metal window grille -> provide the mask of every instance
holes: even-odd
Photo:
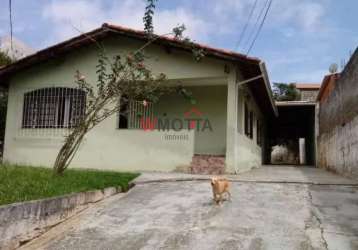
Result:
[[[129,109],[130,113],[129,117],[129,121],[128,125],[130,129],[138,129],[142,128],[142,121],[147,121],[148,119],[153,122],[154,114],[154,106],[153,104],[148,102],[144,107],[143,102],[139,101],[131,101],[129,104]]]
[[[79,89],[59,87],[53,87],[49,88],[45,88],[32,91],[25,93],[23,107],[22,128],[70,128],[74,127],[85,113],[86,100],[86,96],[85,92]]]
[[[152,122],[154,118],[154,107],[153,103],[149,103],[148,101],[146,105],[144,105],[142,101],[130,101],[126,111],[125,113],[121,113],[119,117],[120,121],[119,122],[119,128],[137,129],[141,129],[143,124],[143,120],[145,122],[149,121]]]

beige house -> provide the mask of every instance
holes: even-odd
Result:
[[[159,37],[145,52],[148,57],[146,64],[156,73],[167,74],[168,84],[179,83],[192,92],[196,101],[195,105],[176,95],[162,97],[159,102],[144,106],[139,103],[131,103],[128,117],[114,116],[106,120],[88,134],[73,162],[71,167],[123,170],[147,170],[170,171],[178,169],[206,173],[223,172],[242,172],[261,165],[262,157],[266,147],[265,136],[265,120],[278,114],[272,99],[269,81],[264,63],[258,59],[232,52],[212,48],[196,44],[205,51],[205,56],[199,63],[193,59],[190,46],[178,40],[166,37]],[[4,152],[4,160],[13,163],[40,166],[51,166],[61,145],[73,122],[83,112],[85,96],[78,92],[74,83],[74,75],[77,69],[84,74],[89,82],[95,83],[96,79],[97,48],[94,43],[94,39],[101,42],[110,56],[125,54],[142,46],[147,40],[145,33],[113,25],[105,24],[99,28],[38,52],[0,70],[0,83],[9,88],[9,93]],[[143,130],[136,119],[138,112],[144,113],[147,118],[154,118],[167,121],[173,126],[165,129]],[[185,122],[192,117],[197,123],[202,122],[201,129],[196,129]]]
[[[295,83],[296,89],[299,91],[300,95],[300,101],[315,102],[320,88],[321,84],[317,83]]]

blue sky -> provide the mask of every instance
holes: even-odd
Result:
[[[356,13],[358,9],[358,1],[354,0],[335,1],[331,0],[274,0],[261,33],[249,55],[261,58],[266,62],[272,82],[320,82],[328,70],[329,65],[333,63],[341,64],[342,60],[348,60],[350,51],[354,51],[358,44],[358,17]],[[143,29],[142,18],[145,4],[144,0],[39,0],[35,1],[21,0],[13,0],[13,10],[14,36],[36,49],[40,49],[78,34],[75,27],[83,31],[88,31],[97,27],[106,22],[118,24],[138,29]],[[155,16],[155,32],[159,34],[165,34],[178,24],[184,23],[187,28],[186,35],[197,41],[216,47],[234,50],[251,8],[255,0],[158,0]],[[0,4],[0,36],[7,35],[9,31],[8,10],[7,1],[3,0]],[[247,49],[247,40],[259,12],[266,0],[258,0],[252,21],[238,51],[246,53]]]

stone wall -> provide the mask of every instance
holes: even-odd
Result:
[[[217,175],[224,174],[225,172],[225,156],[211,155],[199,155],[197,154],[193,156],[193,157],[190,168],[190,173],[195,174],[208,174],[213,175],[211,174]]]
[[[329,96],[324,101],[320,103],[319,118],[319,134],[317,142],[318,144],[318,165],[319,167],[328,169],[347,176],[358,178],[358,91],[358,48],[353,55],[337,81],[333,90]]]
[[[310,101],[315,102],[319,91],[317,90],[300,90],[300,100],[303,101]]]

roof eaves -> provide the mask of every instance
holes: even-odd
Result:
[[[21,66],[25,67],[35,62],[44,60],[48,59],[52,57],[57,53],[64,52],[72,48],[76,47],[76,45],[80,45],[84,42],[97,37],[105,32],[101,27],[86,33],[77,36],[64,41],[52,46],[48,47],[33,54],[31,54],[2,68],[0,68],[0,76],[7,73],[13,71],[11,70],[16,70],[16,67],[20,68]]]
[[[143,31],[136,30],[115,25],[104,23],[101,27],[86,33],[83,33],[77,36],[62,42],[39,51],[33,54],[23,58],[5,67],[0,69],[0,76],[10,74],[39,62],[44,61],[65,52],[89,42],[97,38],[108,34],[112,32],[143,40],[148,40],[147,34]],[[259,58],[251,57],[238,53],[221,49],[217,49],[212,47],[197,43],[193,43],[196,47],[204,49],[206,54],[212,56],[225,60],[236,61],[246,63],[249,65],[257,65],[261,62]],[[157,43],[164,43],[170,46],[188,50],[192,49],[191,44],[189,44],[177,39],[165,36],[157,36]]]
[[[191,50],[193,45],[198,48],[202,49],[206,52],[212,55],[217,56],[221,58],[235,60],[242,60],[256,64],[260,63],[260,59],[255,57],[251,57],[243,54],[232,51],[230,51],[223,49],[216,48],[206,45],[198,43],[193,42],[191,45],[181,40],[170,37],[163,35],[154,35],[154,42],[160,42],[165,43],[174,47],[182,48]],[[148,39],[147,35],[144,31],[136,30],[117,25],[105,23],[101,26],[105,29],[119,33],[123,35],[128,35],[136,37],[142,39]]]
[[[266,90],[268,94],[273,111],[275,116],[277,117],[278,115],[278,110],[276,105],[275,104],[273,97],[270,83],[268,75],[264,61],[260,61],[260,62],[259,66],[261,71],[262,72],[265,85]]]

